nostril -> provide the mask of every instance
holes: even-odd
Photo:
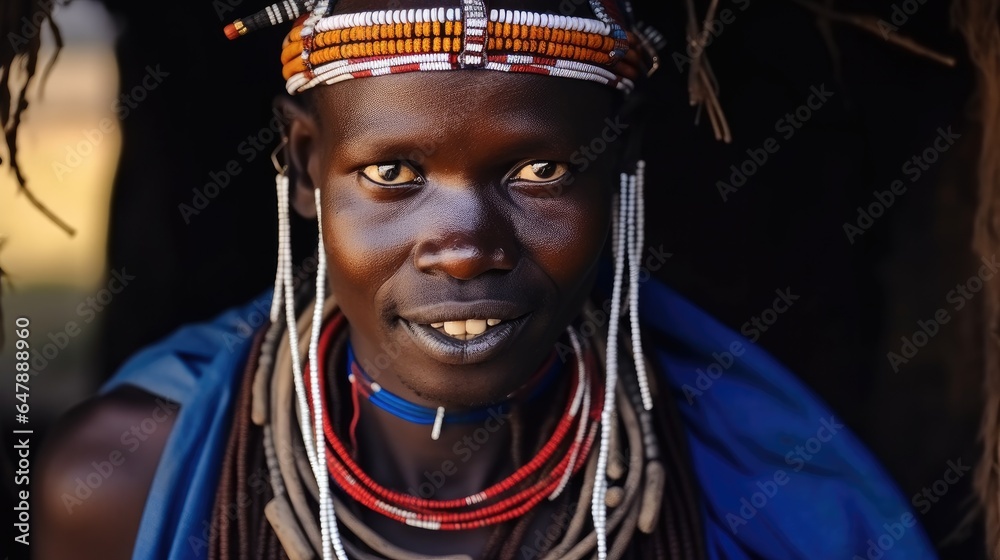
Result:
[[[446,241],[428,241],[418,245],[414,257],[414,264],[419,271],[430,274],[443,273],[458,279],[468,280],[490,271],[501,270],[509,270],[513,268],[512,258],[513,252],[501,247],[490,247],[488,243],[481,239],[477,240],[460,236],[451,236]]]

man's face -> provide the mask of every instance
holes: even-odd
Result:
[[[582,152],[614,122],[612,93],[604,87],[567,79],[483,71],[416,73],[352,80],[313,91],[316,118],[306,127],[293,128],[292,144],[308,174],[299,186],[321,188],[323,230],[332,292],[350,323],[350,339],[361,366],[385,388],[405,398],[432,406],[465,407],[500,401],[523,384],[541,364],[589,294],[609,228],[612,186],[618,185],[613,164],[620,146],[612,141],[605,153]]]

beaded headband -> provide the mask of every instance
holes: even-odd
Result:
[[[653,73],[660,65],[654,44],[658,42],[656,30],[631,26],[631,5],[613,0],[588,0],[597,19],[505,9],[487,9],[485,0],[461,0],[461,7],[387,10],[330,15],[336,0],[282,0],[249,17],[236,20],[224,29],[231,40],[255,30],[295,20],[294,27],[284,40],[281,57],[287,92],[295,95],[318,85],[328,85],[349,79],[421,71],[434,71],[473,68],[514,73],[527,73],[585,80],[631,92],[637,78]]]

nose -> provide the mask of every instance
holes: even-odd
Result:
[[[427,234],[415,246],[415,266],[421,272],[431,274],[445,274],[459,280],[470,280],[489,272],[500,272],[513,270],[519,258],[519,251],[515,232],[508,217],[482,196],[477,193],[467,193],[450,198],[439,209],[433,222],[426,225]]]

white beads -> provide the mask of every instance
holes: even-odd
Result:
[[[594,19],[524,11],[520,10],[492,9],[489,14],[489,21],[496,23],[522,24],[546,27],[554,29],[582,31],[610,36],[612,29],[610,25],[599,20]]]
[[[646,411],[653,409],[653,404],[643,352],[641,340],[641,331],[639,321],[639,278],[641,267],[641,258],[644,242],[644,177],[645,161],[638,161],[633,183],[629,185],[633,191],[630,198],[631,202],[628,212],[630,285],[629,290],[629,308],[632,344],[632,354],[635,365],[643,407]]]
[[[577,434],[574,439],[573,448],[566,470],[562,476],[557,487],[549,496],[549,500],[555,500],[566,488],[572,475],[588,429],[587,414],[590,408],[590,388],[586,380],[586,367],[582,349],[578,336],[571,326],[567,329],[576,359],[579,386],[583,387],[583,391],[578,391],[573,400],[570,413],[572,417],[576,416],[582,407],[584,415],[578,426]]]
[[[282,202],[283,193],[287,193],[289,179],[283,171],[276,176],[276,189],[278,212],[278,254],[276,268],[275,282],[270,313],[270,319],[272,323],[277,322],[280,316],[281,306],[283,300],[284,276],[284,263],[285,245],[289,239],[288,224],[288,205]]]
[[[430,530],[440,530],[441,525],[440,522],[427,521],[423,521],[414,519],[407,519],[406,524],[412,526]]]
[[[319,85],[328,85],[354,78],[352,74],[369,70],[378,75],[390,74],[393,67],[419,63],[419,71],[434,71],[453,70],[459,67],[449,62],[447,53],[430,53],[417,55],[408,55],[352,64],[350,60],[340,60],[314,67],[314,79],[308,79],[304,72],[293,75],[286,83],[286,89],[291,94],[299,93]],[[536,63],[536,58],[530,55],[491,55],[484,68],[488,70],[507,72],[512,72],[512,64],[529,65],[553,76],[589,81],[605,85],[614,83],[618,89],[628,92],[635,86],[632,81],[615,75],[603,67],[575,61],[557,60],[554,65]]]
[[[322,234],[322,207],[320,191],[317,187],[314,192],[318,226],[318,256],[315,293],[309,347],[310,391],[313,404],[313,422],[311,434],[315,439],[316,460],[321,472],[315,472],[319,493],[320,516],[324,557],[328,557],[330,548],[338,548],[338,559],[343,553],[336,527],[336,520],[333,510],[329,471],[327,467],[325,435],[323,429],[323,403],[319,380],[323,368],[318,359],[318,348],[323,316],[325,297],[326,258],[324,242]],[[303,426],[303,434],[305,438],[305,430]]]
[[[375,25],[458,21],[462,19],[464,11],[468,17],[485,19],[489,22],[539,26],[565,30],[582,31],[610,36],[612,29],[609,24],[596,19],[532,12],[521,10],[491,9],[487,14],[478,7],[466,8],[434,8],[372,11],[348,14],[340,14],[321,18],[310,24],[319,32],[338,30],[353,27]],[[279,23],[285,19],[275,3],[273,9],[268,7],[267,12],[272,21]]]
[[[399,508],[380,500],[376,500],[375,505],[381,509],[388,512],[407,519],[416,519],[417,515],[416,513]]]
[[[610,433],[615,405],[615,390],[617,385],[618,367],[618,336],[621,306],[622,289],[626,252],[626,233],[622,230],[627,220],[627,211],[629,200],[630,184],[635,180],[622,173],[620,192],[617,203],[617,218],[614,223],[614,252],[615,266],[606,355],[605,401],[601,419],[601,435],[592,501],[592,514],[597,540],[598,560],[607,560],[607,530],[606,519],[607,515],[606,496],[608,484],[606,471],[610,446]]]
[[[486,495],[483,491],[474,495],[468,496],[465,500],[467,505],[474,505],[482,502],[486,500]]]
[[[431,437],[432,440],[436,441],[439,439],[444,418],[445,412],[445,407],[438,407],[435,419],[432,430]]]

